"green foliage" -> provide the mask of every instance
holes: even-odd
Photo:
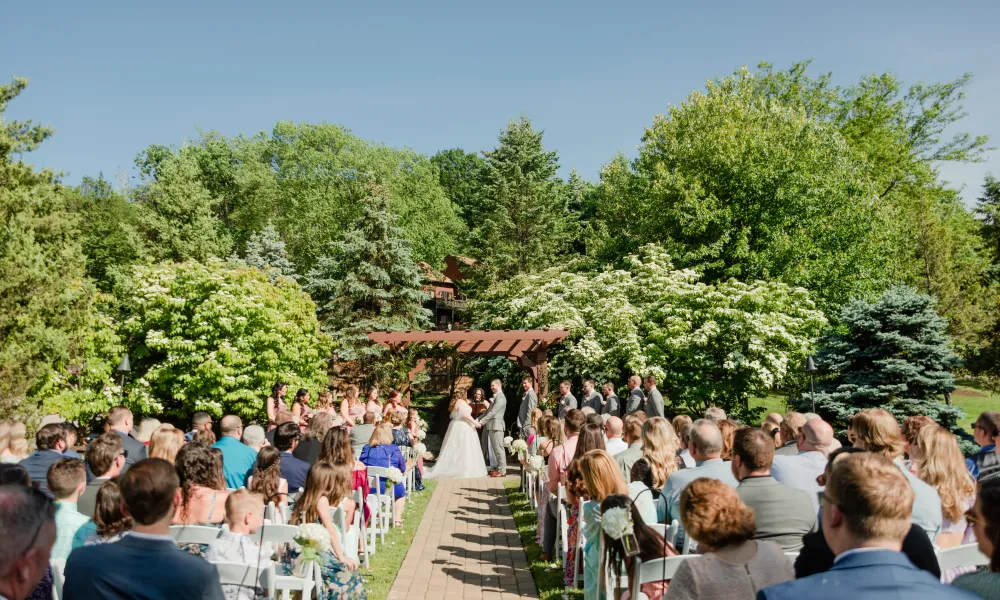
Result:
[[[649,244],[627,259],[627,269],[592,272],[555,267],[533,275],[522,275],[492,288],[472,306],[479,326],[486,328],[565,328],[571,336],[551,355],[550,378],[589,378],[621,382],[628,374],[655,374],[674,412],[697,414],[713,403],[742,418],[750,418],[749,400],[780,383],[792,366],[802,359],[827,322],[804,289],[771,282],[740,283],[732,280],[710,286],[700,282],[696,271],[675,269],[662,248]]]
[[[544,150],[542,144],[543,132],[536,132],[526,117],[511,121],[501,134],[498,147],[486,153],[481,188],[463,214],[471,227],[471,254],[479,261],[477,265],[478,277],[485,282],[503,280],[520,273],[531,273],[551,265],[559,254],[567,249],[571,238],[567,206],[567,196],[556,174],[558,167],[557,152]]]
[[[942,400],[955,389],[955,380],[951,372],[960,362],[950,348],[950,340],[946,334],[947,322],[936,313],[934,299],[907,287],[897,287],[887,291],[874,303],[856,299],[843,307],[838,330],[822,338],[816,364],[829,378],[817,386],[816,410],[831,422],[843,425],[860,409],[884,407],[899,418],[912,415],[926,415],[946,427],[957,431],[963,414],[959,409],[945,404]],[[811,395],[807,391],[797,403],[803,409],[811,404]]]
[[[107,319],[96,312],[97,292],[86,279],[85,260],[78,240],[77,221],[67,209],[66,190],[58,184],[57,176],[49,170],[37,171],[17,157],[38,147],[52,133],[50,128],[27,121],[8,121],[2,117],[9,103],[27,87],[27,80],[15,78],[0,89],[0,274],[0,414],[15,416],[33,423],[40,415],[56,410],[71,418],[94,407],[114,368],[109,366],[121,347]]]
[[[127,402],[141,414],[169,414],[183,416],[202,410],[217,416],[235,414],[249,420],[262,416],[267,392],[276,379],[288,382],[290,387],[304,387],[317,391],[326,387],[326,367],[332,342],[320,330],[315,314],[315,305],[294,281],[281,277],[272,280],[261,271],[210,259],[204,264],[192,261],[135,267],[133,290],[126,302],[130,316],[122,327],[127,336],[135,379]]]
[[[428,324],[429,311],[422,307],[424,296],[420,274],[412,257],[410,245],[396,224],[396,217],[390,213],[385,188],[373,185],[368,197],[362,201],[362,214],[358,221],[343,234],[343,239],[329,246],[330,254],[321,257],[315,269],[308,273],[306,287],[316,300],[323,328],[336,340],[335,353],[339,361],[353,361],[358,377],[371,382],[398,381],[401,370],[405,375],[407,361],[392,355],[382,346],[368,340],[367,332],[379,330],[396,331],[422,328]]]
[[[466,217],[466,212],[473,203],[481,188],[485,167],[485,161],[475,153],[466,153],[463,149],[456,148],[441,151],[430,158],[431,163],[437,168],[439,181],[447,197],[461,216]],[[476,224],[467,219],[466,224],[469,229],[473,228]]]
[[[269,222],[265,228],[258,233],[252,234],[247,243],[246,253],[242,261],[248,266],[267,272],[273,279],[280,276],[295,279],[296,275],[294,267],[288,259],[284,243],[281,239],[275,227]]]
[[[96,179],[84,176],[82,184],[70,196],[70,205],[77,216],[82,237],[81,242],[83,251],[87,258],[87,274],[103,292],[111,292],[116,283],[131,276],[131,266],[144,262],[148,254],[138,210],[124,195],[113,190],[110,184],[101,175]]]
[[[986,244],[991,249],[993,264],[1000,264],[1000,181],[989,174],[985,179],[982,195],[978,198],[975,212],[981,223],[981,234]]]

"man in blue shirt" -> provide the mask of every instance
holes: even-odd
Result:
[[[978,480],[1000,476],[1000,456],[996,451],[997,440],[1000,436],[1000,411],[983,411],[973,425],[974,440],[982,448],[976,455],[965,460],[971,475]]]
[[[243,426],[240,418],[234,415],[227,415],[220,421],[221,437],[213,446],[222,452],[223,462],[223,471],[227,488],[236,489],[246,486],[246,480],[252,469],[257,457],[257,452],[240,441],[243,433]]]

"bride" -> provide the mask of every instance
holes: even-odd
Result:
[[[425,472],[424,478],[479,478],[488,476],[477,431],[482,425],[473,419],[471,406],[463,397],[456,395],[449,407],[451,420],[439,452],[437,462]]]

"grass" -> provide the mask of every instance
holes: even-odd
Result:
[[[508,478],[505,482],[505,488],[510,506],[539,596],[539,600],[557,600],[563,597],[579,600],[583,597],[583,590],[565,589],[563,578],[563,570],[560,563],[540,561],[541,547],[534,542],[537,529],[537,514],[531,507],[527,497],[520,489],[519,480]]]
[[[404,528],[391,528],[385,539],[385,543],[378,544],[376,552],[370,560],[370,568],[366,569],[362,566],[361,571],[368,600],[385,600],[388,596],[392,586],[416,533],[420,522],[429,503],[437,484],[437,480],[425,480],[426,491],[420,492],[413,492],[403,514]]]

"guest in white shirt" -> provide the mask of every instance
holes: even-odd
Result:
[[[623,427],[623,422],[619,417],[611,416],[604,425],[604,430],[606,437],[606,450],[612,457],[628,448],[628,444],[622,439]]]
[[[221,532],[219,537],[211,546],[205,558],[211,562],[222,562],[243,564],[261,568],[271,567],[273,550],[268,543],[259,546],[250,536],[257,532],[263,521],[263,496],[240,488],[226,499],[226,519],[230,530]],[[226,600],[255,600],[255,592],[250,586],[223,585],[222,589]],[[265,591],[258,588],[256,592],[256,598],[265,598]]]
[[[819,512],[819,505],[817,493],[824,488],[817,482],[817,478],[824,473],[833,438],[833,428],[821,419],[817,418],[806,422],[802,425],[796,442],[798,454],[794,456],[775,455],[771,471],[771,475],[778,483],[806,491],[814,505],[814,509]]]
[[[688,447],[690,440],[692,425],[689,418],[688,423],[684,425],[678,430],[675,426],[675,429],[681,441],[682,449],[678,455],[683,463],[685,468],[693,468],[697,466],[695,459],[692,455]]]

